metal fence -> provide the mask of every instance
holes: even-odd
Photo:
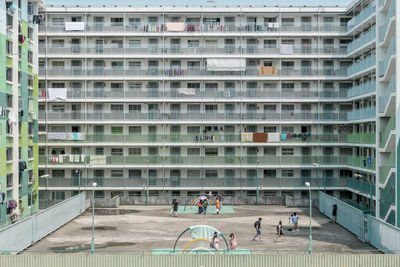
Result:
[[[329,266],[352,267],[356,266],[369,267],[395,267],[400,266],[400,255],[300,255],[207,255],[158,255],[156,256],[146,255],[78,255],[34,255],[4,256],[0,257],[0,266],[10,266],[29,267],[34,266],[49,267],[58,266],[62,267],[71,266],[94,267],[112,267],[116,266],[121,267],[157,267],[161,266],[170,267],[182,266],[189,267],[193,266],[200,267],[207,267],[211,266],[226,267],[241,267],[245,266],[258,267],[272,266],[275,267],[290,267],[294,266],[303,267],[312,267]]]
[[[361,241],[366,242],[366,222],[364,222],[365,217],[363,211],[360,210],[352,206],[324,193],[320,191],[319,194],[319,210],[328,217],[332,219],[332,209],[334,204],[338,205],[337,206],[337,212],[336,221],[341,225],[356,235]]]
[[[26,218],[18,222],[0,230],[0,252],[8,251],[12,251],[13,254],[17,253],[25,249],[35,242],[36,242],[78,216],[86,210],[86,195],[84,191],[81,194],[77,195]]]
[[[396,254],[400,253],[400,229],[394,226],[372,216],[368,216],[368,241],[374,246],[385,253]]]

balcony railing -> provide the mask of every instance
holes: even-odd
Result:
[[[384,76],[387,70],[392,56],[395,55],[396,51],[396,38],[393,38],[390,43],[387,49],[386,54],[384,60],[381,60],[379,63],[379,75],[380,77]]]
[[[84,28],[77,32],[133,32],[151,34],[156,34],[167,33],[176,34],[180,32],[189,33],[197,33],[201,32],[206,33],[214,33],[237,32],[247,33],[264,32],[311,32],[315,31],[332,32],[345,32],[347,27],[337,23],[326,23],[322,22],[316,23],[296,23],[292,24],[278,23],[267,23],[263,24],[249,23],[244,24],[236,23],[215,23],[211,24],[207,23],[181,23],[178,28],[173,31],[167,26],[169,22],[161,23],[127,23],[91,22],[84,22]],[[61,32],[59,33],[71,32],[65,30],[65,25],[63,24],[45,23],[47,24],[39,24],[39,32]]]
[[[381,218],[385,218],[391,206],[396,204],[396,187],[395,189],[396,183],[396,177],[394,173],[389,177],[389,178],[384,188],[380,188],[380,194],[379,198],[380,206],[380,212]]]
[[[360,180],[352,178],[348,178],[347,181],[347,185],[348,187],[361,192],[365,194],[375,196],[376,191],[375,186],[376,185],[367,181],[361,180]]]
[[[307,67],[305,68],[285,68],[277,69],[277,73],[273,74],[260,74],[259,68],[255,67],[248,67],[243,71],[232,71],[228,70],[224,71],[212,71],[200,68],[187,68],[187,69],[176,67],[178,68],[158,68],[136,69],[117,67],[111,68],[107,67],[89,68],[80,67],[70,68],[57,68],[52,67],[48,68],[39,68],[39,75],[46,75],[50,77],[63,77],[68,76],[83,77],[88,76],[93,77],[98,76],[105,77],[114,76],[135,76],[145,77],[149,76],[151,77],[158,76],[178,78],[192,76],[192,77],[207,76],[217,77],[238,76],[266,77],[283,76],[316,76],[345,77],[347,73],[346,68],[332,68],[324,67],[321,69]]]
[[[384,112],[387,106],[389,100],[392,93],[396,91],[396,80],[395,76],[393,76],[390,81],[384,95],[379,97],[379,110],[380,112]]]
[[[376,6],[369,5],[368,7],[364,9],[359,13],[351,20],[348,23],[347,27],[347,31],[349,31],[353,29],[365,20],[374,14],[376,10]]]
[[[161,134],[145,134],[147,135],[137,134],[85,134],[79,133],[85,138],[73,138],[69,137],[69,133],[63,133],[62,137],[54,138],[55,133],[39,134],[39,142],[56,143],[61,143],[65,142],[70,143],[127,143],[131,144],[154,143],[234,143],[241,143],[241,134],[232,134],[211,132],[209,133],[203,133],[181,134],[177,133]],[[297,134],[293,137],[293,133],[290,138],[281,139],[276,143],[348,143],[375,144],[375,133],[364,133],[318,134],[305,134]]]
[[[376,91],[376,81],[373,81],[358,85],[348,89],[347,93],[347,97],[350,98],[361,95],[371,93]]]
[[[166,113],[157,111],[139,112],[132,112],[128,113],[119,111],[117,112],[103,112],[99,111],[77,112],[70,111],[60,112],[51,111],[47,112],[43,111],[39,112],[39,120],[57,121],[74,120],[101,121],[108,120],[141,121],[200,121],[239,121],[241,120],[256,121],[275,120],[280,121],[342,121],[374,118],[372,107],[351,112],[344,112],[328,111],[322,112],[304,111],[296,112],[292,111],[280,112],[257,112],[249,111],[244,113],[234,112],[227,110],[222,110],[218,112],[202,112],[198,111],[186,112],[174,112]]]
[[[390,135],[391,131],[395,129],[396,120],[395,119],[395,112],[390,118],[385,130],[382,133],[381,131],[380,140],[380,147],[382,148],[385,146],[388,139]]]
[[[375,118],[376,116],[376,107],[366,107],[368,108],[364,108],[356,110],[349,111],[347,115],[347,119],[350,120],[359,120]]]
[[[350,66],[347,69],[347,75],[351,76],[359,72],[369,68],[375,66],[376,62],[376,58],[375,54],[373,54],[359,61],[354,63]]]
[[[273,177],[269,178],[263,177],[216,177],[212,178],[206,177],[148,177],[148,187],[185,187],[192,188],[215,187],[234,187],[238,188],[245,187],[253,187],[262,186],[263,188],[278,187],[296,187],[305,188],[304,183],[309,181],[312,187],[346,187],[347,178],[321,177]],[[92,187],[92,183],[96,182],[98,187],[139,188],[147,187],[147,176],[140,176],[142,177],[128,178],[102,177],[94,177],[82,178],[80,182],[81,188]],[[50,178],[47,182],[43,180],[39,180],[39,187],[57,188],[64,187],[73,187],[77,188],[79,185],[79,181],[78,177],[69,178]]]
[[[394,168],[395,168],[396,152],[397,151],[392,151],[394,152],[391,152],[389,157],[384,165],[380,167],[380,178],[379,176],[380,183],[384,184],[391,169]]]
[[[224,45],[221,47],[214,46],[204,47],[184,47],[180,45],[151,45],[140,47],[131,47],[130,44],[112,45],[80,44],[82,45],[67,45],[59,46],[51,45],[39,47],[40,54],[57,55],[73,55],[77,54],[86,55],[114,55],[118,54],[123,55],[125,54],[130,55],[145,55],[176,55],[180,54],[191,55],[212,54],[227,54],[231,55],[250,54],[267,54],[274,55],[281,52],[283,48],[277,47],[265,47],[258,45],[246,45],[242,48],[236,45]],[[342,55],[346,53],[346,47],[334,45],[323,45],[319,46],[304,45],[300,46],[292,46],[289,53],[293,55],[325,54],[330,55]]]
[[[366,44],[372,41],[376,38],[376,30],[374,27],[372,30],[371,28],[368,32],[361,34],[358,38],[353,40],[352,42],[348,44],[347,49],[347,54],[349,54],[355,51]]]
[[[256,156],[258,155],[251,156],[247,155],[243,156],[232,155],[218,156],[185,156],[175,155],[161,156],[157,155],[151,156],[111,156],[85,155],[82,159],[82,155],[39,155],[39,165],[46,165],[54,166],[75,165],[108,166],[118,165],[125,166],[146,166],[148,164],[152,166],[161,166],[165,165],[178,166],[187,165],[199,166],[208,165],[212,166],[219,165],[235,165],[239,166],[243,165],[254,166],[270,166],[277,165],[281,166],[290,165],[301,165],[312,166],[313,162],[322,165],[348,165],[373,170],[375,170],[375,159],[371,158],[336,156]],[[63,160],[60,160],[60,156],[62,156]]]
[[[385,22],[379,28],[379,40],[380,42],[384,41],[388,28],[390,24],[390,20],[391,20],[394,15],[395,17],[396,11],[396,1],[394,0],[392,0],[390,6],[386,15]]]

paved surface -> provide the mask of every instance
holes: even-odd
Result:
[[[175,241],[182,231],[191,226],[200,224],[212,226],[222,232],[228,240],[231,232],[236,234],[239,248],[250,249],[254,253],[304,253],[307,249],[309,234],[309,224],[308,209],[296,208],[290,208],[282,206],[234,206],[235,214],[210,215],[182,214],[176,218],[170,216],[170,206],[123,206],[117,209],[96,209],[95,224],[95,237],[96,251],[142,253],[138,251],[147,250],[143,253],[150,254],[153,249],[172,249]],[[48,236],[31,247],[23,253],[38,251],[51,253],[60,252],[76,252],[84,250],[90,250],[91,234],[91,213],[87,212]],[[313,228],[313,249],[326,252],[359,253],[351,250],[365,250],[377,252],[372,246],[362,243],[351,233],[339,225],[329,223],[329,219],[314,209],[312,222]],[[255,233],[254,224],[258,217],[262,217],[263,242],[255,242],[251,240]],[[286,229],[291,226],[288,221],[289,215],[296,211],[300,218],[299,222],[300,232],[290,232]],[[276,236],[275,227],[279,220],[283,222],[285,236],[279,242],[273,242]],[[182,249],[190,239],[189,234],[185,234],[176,247]],[[192,246],[208,246],[208,242],[204,242]],[[224,249],[225,245],[221,242],[220,247]]]

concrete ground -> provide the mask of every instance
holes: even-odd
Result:
[[[172,249],[175,241],[182,231],[188,227],[201,224],[211,226],[222,232],[228,240],[230,232],[237,235],[238,248],[249,249],[254,253],[306,253],[308,247],[309,229],[308,208],[290,208],[283,206],[234,206],[234,214],[207,215],[183,214],[176,218],[170,216],[170,206],[122,206],[117,209],[97,209],[95,217],[95,236],[96,252],[144,253],[151,254],[152,249]],[[329,223],[329,219],[314,208],[312,221],[313,231],[313,246],[314,252],[335,253],[378,253],[375,248],[358,240],[356,236],[337,224]],[[24,253],[39,252],[52,253],[63,252],[78,253],[84,250],[90,250],[91,234],[91,212],[85,213],[27,249]],[[258,217],[262,217],[263,242],[251,240],[255,234],[254,223]],[[300,218],[299,223],[300,231],[296,232],[287,231],[288,227],[293,227],[289,222],[288,218],[292,212],[297,212]],[[278,242],[273,242],[276,236],[276,225],[280,219],[283,223],[285,236]],[[177,248],[182,249],[191,238],[187,232],[178,243]],[[208,247],[208,243],[204,241],[191,245],[190,248],[201,247]],[[221,242],[220,247],[225,249],[225,245]]]

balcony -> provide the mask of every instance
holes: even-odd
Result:
[[[380,148],[386,147],[385,146],[392,131],[395,130],[396,122],[395,117],[395,112],[390,118],[385,130],[380,134]]]
[[[370,195],[375,196],[376,192],[375,184],[368,182],[369,181],[360,180],[352,178],[348,178],[347,181],[347,187],[351,188],[355,190],[363,193],[367,195]]]
[[[380,204],[380,216],[383,220],[387,215],[391,206],[396,204],[396,187],[395,189],[396,183],[396,175],[393,173],[388,180],[385,186],[385,187],[379,189],[380,191],[380,198],[379,196]]]
[[[365,20],[375,14],[376,7],[371,5],[368,6],[368,7],[364,9],[349,21],[347,25],[347,30],[348,32],[355,28],[359,25]]]
[[[161,156],[157,155],[145,156],[112,156],[84,155],[83,159],[81,155],[39,155],[39,164],[49,166],[83,165],[100,166],[147,166],[147,164],[154,166],[162,166],[166,165],[177,166],[200,166],[207,165],[209,166],[224,165],[230,166],[235,165],[239,166],[248,165],[254,167],[258,165],[263,166],[297,166],[299,165],[312,166],[313,162],[322,165],[350,165],[374,170],[375,164],[374,158],[372,167],[368,165],[363,166],[362,160],[368,161],[362,158],[354,157],[328,156],[248,156],[227,155],[223,156],[185,156],[175,155]]]
[[[168,78],[175,78],[209,76],[218,79],[224,77],[240,77],[247,76],[251,77],[268,78],[282,76],[292,77],[299,76],[322,76],[344,78],[346,77],[346,69],[342,68],[324,67],[321,69],[307,67],[299,68],[286,68],[276,69],[278,73],[266,74],[261,74],[259,67],[248,67],[243,71],[230,70],[220,71],[212,71],[200,68],[188,68],[186,69],[178,67],[174,68],[157,68],[137,69],[118,67],[119,68],[95,67],[96,68],[90,67],[86,68],[82,67],[68,68],[58,68],[51,67],[47,68],[39,68],[39,75],[44,76],[61,78],[66,76],[83,77],[87,76],[92,77],[100,77],[104,79],[106,77],[127,77],[131,76],[136,77],[154,77],[158,76]]]
[[[385,40],[385,36],[387,35],[387,31],[390,25],[392,17],[396,15],[396,1],[394,0],[392,0],[390,6],[386,15],[385,22],[379,28],[379,41],[382,42]]]
[[[145,122],[146,121],[156,121],[163,122],[168,121],[176,123],[183,122],[197,122],[208,121],[212,122],[219,121],[233,121],[237,123],[241,120],[252,121],[263,121],[267,120],[278,121],[290,121],[294,122],[299,121],[346,121],[350,119],[355,120],[373,118],[371,108],[359,110],[351,112],[341,112],[327,111],[321,112],[307,111],[296,112],[292,111],[272,112],[265,111],[259,112],[250,111],[241,113],[229,110],[223,110],[216,112],[202,112],[198,111],[186,112],[162,112],[156,111],[123,113],[125,112],[98,112],[100,111],[76,112],[71,111],[59,112],[51,111],[45,112],[43,111],[39,112],[39,120],[46,121],[55,121],[62,122],[74,120],[99,121],[108,121],[112,120]],[[347,117],[350,113],[350,118]]]
[[[374,28],[365,33],[362,33],[358,38],[353,40],[352,42],[348,44],[347,49],[347,54],[350,54],[354,52],[365,45],[375,40],[376,36],[376,29]]]
[[[376,117],[376,107],[366,107],[368,108],[363,108],[356,110],[349,111],[347,114],[347,119],[350,120],[358,120],[375,119]]]
[[[388,103],[393,92],[394,93],[396,90],[396,80],[395,76],[393,76],[390,81],[387,88],[386,87],[386,91],[383,95],[379,97],[379,112],[384,113],[387,108]]]
[[[387,71],[392,56],[395,55],[396,51],[396,38],[393,38],[390,43],[387,49],[386,54],[384,60],[381,60],[379,63],[379,76],[382,77],[384,76]]]
[[[375,66],[376,62],[376,58],[375,54],[373,54],[359,61],[354,63],[350,66],[347,69],[347,75],[350,76],[354,75],[355,74],[368,69]]]
[[[241,134],[236,134],[219,132],[184,134],[175,133],[163,134],[148,134],[144,135],[140,134],[108,134],[63,133],[54,138],[54,133],[49,132],[48,134],[39,134],[39,142],[52,144],[59,143],[84,143],[88,144],[93,143],[117,143],[132,144],[155,143],[175,143],[180,144],[191,143],[205,144],[216,143],[241,143]],[[375,144],[375,133],[365,133],[317,134],[305,133],[303,134],[291,134],[291,138],[286,138],[276,142],[281,144],[302,143],[337,143],[360,144]]]
[[[125,32],[128,34],[134,33],[141,34],[169,34],[174,35],[182,33],[186,35],[191,33],[195,34],[202,33],[222,33],[240,33],[276,32],[277,34],[280,32],[316,32],[320,31],[325,32],[345,32],[347,27],[336,23],[313,22],[315,23],[290,23],[288,24],[276,22],[259,24],[255,23],[248,23],[244,24],[236,23],[191,23],[179,22],[137,23],[124,23],[96,22],[84,22],[84,25],[77,31],[72,31],[66,30],[65,23],[57,24],[52,23],[40,24],[39,27],[39,32],[42,33],[46,32],[53,33],[72,33],[76,34],[78,32],[94,33],[103,32]]]
[[[347,94],[347,98],[351,98],[362,95],[372,93],[376,91],[376,81],[373,81],[358,85],[348,89]]]
[[[304,182],[310,182],[311,187],[346,187],[346,178],[306,177],[275,177],[271,178],[257,177],[216,177],[212,178],[206,177],[182,177],[149,177],[148,179],[150,188],[158,187],[203,188],[216,187],[223,188],[230,187],[234,188],[251,187],[256,188],[257,186],[265,188],[304,188]],[[97,187],[104,188],[137,188],[143,189],[143,185],[147,183],[147,176],[141,176],[143,177],[131,178],[99,177],[86,177],[81,179],[81,188],[91,187],[93,182],[97,182]],[[43,180],[39,180],[39,186],[43,188],[76,188],[80,185],[77,177],[69,178],[50,178],[47,182]]]
[[[390,155],[386,161],[387,162],[382,164],[384,165],[380,167],[380,175],[379,180],[381,184],[383,184],[385,183],[392,168],[396,168],[395,164],[396,156],[396,151],[394,151],[390,153]]]

